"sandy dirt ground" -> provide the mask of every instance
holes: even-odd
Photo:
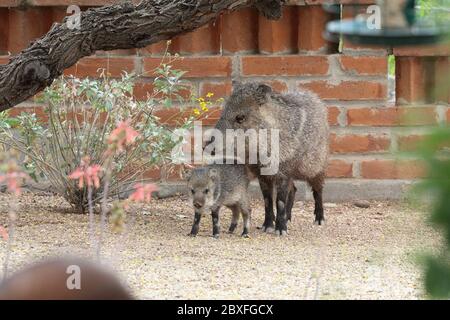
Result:
[[[204,217],[198,237],[192,238],[187,236],[191,226],[193,214],[184,197],[157,200],[134,211],[135,215],[129,217],[128,232],[119,235],[107,230],[102,261],[116,271],[137,298],[150,299],[417,299],[424,298],[420,258],[423,254],[438,251],[441,238],[426,221],[427,213],[400,203],[370,202],[370,208],[360,208],[351,203],[325,205],[326,224],[322,226],[313,225],[313,202],[296,202],[293,212],[293,220],[289,225],[289,236],[283,237],[263,233],[255,227],[262,225],[264,214],[262,200],[253,204],[251,239],[240,238],[241,224],[235,235],[226,233],[232,213],[224,208],[221,212],[222,233],[220,239],[211,238],[211,217]],[[59,197],[26,193],[20,197],[20,211],[15,241],[12,252],[11,271],[16,271],[31,262],[53,256],[76,255],[88,257],[92,254],[88,233],[88,217],[72,213],[67,203]],[[0,194],[0,224],[7,225],[8,194]],[[5,254],[5,242],[0,240],[0,258]]]

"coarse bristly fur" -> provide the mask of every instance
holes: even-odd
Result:
[[[197,235],[201,218],[204,213],[211,212],[213,224],[213,236],[217,238],[220,232],[219,217],[220,207],[225,206],[232,210],[233,215],[231,224],[229,230],[230,234],[234,231],[238,223],[239,215],[242,214],[244,223],[242,236],[247,237],[250,225],[250,216],[251,212],[248,188],[250,181],[247,175],[245,165],[212,164],[204,167],[194,169],[186,172],[187,185],[190,198],[190,203],[193,205],[195,213],[194,221],[190,235],[193,236]]]
[[[286,220],[290,220],[289,203],[295,194],[294,179],[306,180],[312,188],[315,201],[315,222],[321,224],[323,220],[322,192],[329,151],[329,129],[327,117],[327,109],[323,102],[312,92],[305,90],[289,94],[281,94],[273,92],[270,86],[255,82],[248,83],[233,83],[233,92],[226,102],[221,117],[215,127],[225,133],[225,129],[279,129],[279,169],[278,173],[268,176],[261,175],[261,165],[246,165],[258,177],[265,201],[266,209],[266,217],[263,227],[264,231],[273,230],[274,215],[273,210],[273,192],[276,192],[277,215],[275,229],[280,234],[287,234]]]

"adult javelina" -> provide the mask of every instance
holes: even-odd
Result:
[[[195,236],[197,235],[201,218],[204,213],[211,211],[213,226],[213,236],[217,238],[220,232],[219,221],[219,211],[222,206],[225,206],[232,210],[232,221],[228,232],[233,233],[237,225],[240,213],[242,213],[244,226],[242,236],[247,238],[249,230],[251,210],[249,197],[248,193],[249,179],[244,165],[223,165],[210,165],[203,167],[194,169],[186,172],[186,176],[189,194],[195,212],[194,221],[190,235]]]
[[[233,92],[226,102],[221,117],[215,127],[225,134],[227,129],[279,129],[279,171],[273,175],[261,175],[261,163],[254,165],[246,163],[247,168],[258,177],[265,202],[265,220],[262,229],[267,232],[274,229],[273,195],[276,191],[276,201],[277,215],[274,228],[279,235],[287,234],[287,221],[295,192],[293,179],[306,180],[312,188],[315,202],[315,222],[320,225],[324,219],[322,200],[322,192],[328,156],[328,145],[329,131],[326,107],[316,95],[308,91],[300,91],[294,94],[279,94],[272,91],[271,87],[261,83],[233,83]]]

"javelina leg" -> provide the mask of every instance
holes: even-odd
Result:
[[[321,174],[308,181],[313,191],[313,195],[315,202],[315,208],[314,212],[315,216],[315,220],[314,223],[320,225],[322,225],[325,219],[324,220],[324,215],[323,204],[322,195],[324,180],[324,174]]]
[[[287,235],[287,223],[286,208],[289,191],[289,179],[282,179],[277,185],[277,200],[276,204],[277,208],[277,213],[275,226],[275,230],[277,234],[282,235]]]
[[[213,231],[213,236],[214,238],[218,238],[220,233],[219,216],[219,212],[220,208],[216,208],[218,209],[213,209],[211,215],[212,215]]]
[[[230,226],[228,231],[229,233],[233,233],[235,230],[237,226],[239,218],[240,212],[239,208],[238,206],[234,206],[230,208],[232,211],[232,218]]]
[[[251,210],[250,205],[248,201],[244,202],[246,203],[242,203],[240,207],[241,209],[243,220],[243,228],[242,237],[248,238],[249,236],[250,223],[251,215]]]
[[[199,230],[199,225],[201,218],[201,213],[199,211],[195,211],[194,222],[192,226],[192,227],[191,231],[189,235],[192,236],[196,236]]]
[[[293,182],[292,185],[292,186],[289,192],[287,202],[286,208],[286,212],[287,220],[290,221],[291,221],[292,217],[292,210],[295,200],[295,196],[297,189],[294,184]]]
[[[259,182],[262,193],[264,198],[265,210],[265,219],[262,228],[264,232],[272,232],[274,229],[274,223],[273,200],[273,181],[259,177]]]

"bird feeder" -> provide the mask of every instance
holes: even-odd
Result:
[[[364,45],[399,46],[410,45],[433,44],[442,41],[446,36],[450,36],[450,25],[439,25],[429,19],[419,19],[417,16],[415,0],[376,0],[377,5],[370,8],[367,13],[357,15],[352,19],[344,19],[336,21],[332,21],[327,24],[327,34],[329,39],[338,39],[341,35],[352,43]],[[335,4],[328,4],[323,7],[329,11],[335,11],[340,9],[340,6]]]

